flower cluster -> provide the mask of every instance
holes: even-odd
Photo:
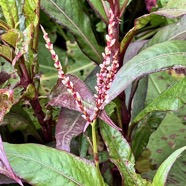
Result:
[[[119,51],[116,45],[116,40],[114,36],[114,31],[116,28],[119,22],[115,17],[112,10],[110,8],[109,13],[109,17],[108,34],[106,35],[107,45],[105,49],[105,53],[102,54],[104,59],[103,63],[101,64],[100,65],[100,72],[101,73],[97,74],[97,85],[95,88],[97,92],[98,93],[94,95],[96,99],[95,117],[96,117],[99,111],[103,109],[103,106],[102,106],[105,101],[107,97],[107,93],[110,88],[111,84],[113,81],[116,73],[119,67],[118,59],[119,53]]]
[[[82,117],[89,122],[91,122],[90,119],[90,117],[85,106],[83,105],[82,100],[82,99],[79,93],[75,91],[73,83],[70,81],[68,76],[66,76],[62,68],[62,66],[59,60],[58,56],[55,52],[53,48],[53,44],[51,43],[47,33],[45,31],[43,27],[41,25],[41,28],[43,32],[43,37],[46,42],[46,47],[50,52],[54,61],[54,65],[55,67],[58,71],[58,78],[62,79],[62,82],[67,89],[68,92],[72,95],[73,95],[74,99],[75,99],[77,104],[79,108],[83,113]]]
[[[114,78],[119,66],[118,62],[119,50],[117,44],[116,45],[115,32],[116,28],[119,22],[119,20],[115,18],[113,11],[110,8],[109,13],[109,18],[108,33],[106,36],[107,45],[105,49],[105,53],[102,54],[104,59],[102,64],[100,64],[100,73],[97,74],[97,85],[95,88],[97,92],[98,93],[94,95],[96,100],[96,105],[94,109],[94,112],[92,116],[89,115],[86,108],[83,104],[82,102],[82,98],[79,93],[75,91],[73,83],[70,81],[68,76],[66,76],[63,70],[60,62],[57,55],[53,49],[53,44],[51,44],[50,40],[47,33],[45,31],[42,26],[41,26],[44,36],[43,36],[46,42],[46,47],[51,53],[53,59],[55,63],[54,64],[55,67],[58,71],[58,76],[61,80],[62,78],[62,83],[66,86],[67,90],[74,98],[81,111],[84,113],[83,118],[89,123],[96,119],[99,113],[99,111],[103,109],[103,106],[102,106],[105,101],[107,97],[107,93],[110,88],[112,82],[113,82]]]

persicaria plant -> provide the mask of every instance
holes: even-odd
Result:
[[[186,21],[186,11],[185,0],[172,1],[122,0],[27,0],[23,1],[1,0],[0,35],[0,140],[0,184],[39,185],[82,185],[91,186],[95,185],[156,186],[177,184],[184,185],[185,179],[180,179],[180,175],[184,178],[184,171],[181,171],[179,177],[176,176],[177,170],[184,162],[185,154],[177,160],[178,166],[175,165],[168,176],[169,171],[176,160],[186,148],[184,138],[185,127],[183,114],[185,110],[186,96],[186,81],[185,77],[186,55],[185,27]]]

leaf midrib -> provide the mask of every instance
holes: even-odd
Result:
[[[9,152],[5,153],[10,156],[14,156],[19,159],[20,158],[24,159],[29,161],[29,160],[38,164],[40,164],[45,167],[52,170],[54,172],[55,172],[60,175],[66,178],[67,179],[68,179],[72,182],[73,182],[78,185],[80,186],[84,186],[83,185],[72,178],[66,175],[61,172],[60,172],[52,167],[42,163],[41,161],[38,161],[29,157],[18,154],[12,153],[7,153]]]
[[[131,179],[136,185],[137,186],[137,184],[136,180],[130,172],[130,170],[129,172],[125,165],[124,164],[124,166],[125,170],[129,173],[128,174],[131,178]],[[118,152],[116,146],[111,139],[110,142],[111,142],[113,147],[115,150],[115,151],[120,159],[121,161],[122,159],[122,158]],[[108,135],[109,137],[109,135],[106,129],[105,130],[105,126],[104,129],[105,131]],[[110,158],[114,161],[115,158]],[[116,166],[118,167],[117,164]],[[115,161],[116,163],[116,160]]]
[[[87,38],[79,28],[68,16],[58,5],[51,0],[50,1],[58,10],[59,8],[59,12],[60,10],[61,12],[68,20],[78,31],[86,41],[90,47],[91,47],[94,52],[98,57],[101,61],[102,59],[99,54],[89,41]]]

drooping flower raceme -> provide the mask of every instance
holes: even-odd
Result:
[[[107,93],[110,88],[112,82],[113,82],[114,78],[119,66],[118,62],[119,50],[117,43],[116,45],[115,30],[116,28],[119,23],[119,21],[114,15],[113,11],[110,8],[109,13],[109,18],[108,33],[106,36],[107,45],[105,49],[105,52],[102,54],[104,59],[102,64],[100,64],[100,73],[97,74],[97,86],[95,87],[97,92],[94,96],[95,96],[96,104],[93,115],[90,116],[87,111],[87,108],[83,105],[83,101],[82,98],[78,92],[74,89],[74,85],[73,84],[69,79],[69,77],[65,75],[58,57],[53,48],[53,44],[51,43],[47,33],[45,31],[41,25],[42,30],[44,35],[43,38],[45,39],[46,43],[46,47],[50,52],[54,61],[54,65],[55,67],[58,71],[58,77],[60,78],[67,89],[67,90],[74,98],[79,108],[82,112],[83,114],[82,116],[87,122],[86,126],[94,120],[96,119],[100,111],[104,109],[102,105],[105,101],[107,97]]]
[[[91,122],[90,119],[90,117],[85,106],[83,105],[81,96],[80,95],[77,91],[75,91],[73,83],[70,81],[68,76],[66,76],[62,68],[62,66],[59,60],[58,56],[55,52],[53,48],[53,44],[51,43],[47,33],[45,31],[43,27],[41,25],[41,28],[43,32],[43,37],[46,42],[46,47],[50,52],[54,61],[54,65],[55,67],[58,71],[58,78],[62,79],[62,82],[67,89],[68,92],[73,96],[76,101],[77,104],[79,108],[83,113],[82,117],[89,122]]]

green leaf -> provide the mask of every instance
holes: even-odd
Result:
[[[162,163],[157,172],[153,180],[153,181],[152,185],[155,186],[164,186],[169,172],[173,164],[183,151],[186,150],[186,146],[184,147],[183,147],[177,150],[173,153]]]
[[[16,1],[14,0],[1,0],[0,3],[1,9],[2,7],[3,14],[9,27],[14,28],[15,28],[19,21],[18,14],[17,6],[16,5]]]
[[[2,34],[1,37],[2,40],[15,48],[17,40],[18,40],[19,35],[19,31],[15,29],[9,29],[6,33]]]
[[[184,119],[186,107],[183,107],[178,113],[168,112],[166,116],[158,128],[151,136],[148,143],[147,147],[151,152],[149,159],[154,168],[158,169],[158,168],[163,162],[168,157],[176,150],[185,146],[186,132],[185,117]],[[186,153],[184,153],[175,163],[172,167],[169,173],[167,180],[168,185],[173,186],[185,185],[185,173],[186,169],[185,165],[186,157]],[[153,180],[154,175],[156,170],[154,171],[148,172],[145,177],[151,180]]]
[[[135,185],[142,186],[151,185],[147,181],[142,179],[140,175],[136,174],[134,166],[135,164],[134,156],[133,155],[130,146],[121,133],[103,122],[101,122],[100,129],[101,134],[106,144],[107,148],[109,152],[110,160],[116,165],[120,172],[122,176],[124,184],[127,186]]]
[[[186,78],[185,78],[179,82],[176,83],[171,87],[165,91],[157,98],[150,103],[143,111],[139,113],[135,119],[134,118],[133,123],[137,123],[138,122],[142,119],[149,113],[153,112],[154,111],[175,111],[183,107],[186,102],[186,92],[185,88],[186,84]]]
[[[184,16],[181,20],[176,23],[174,23],[170,25],[168,25],[164,27],[157,32],[152,39],[150,39],[148,43],[144,45],[143,49],[153,45],[159,43],[164,42],[168,40],[185,40],[186,38],[186,17]]]
[[[28,144],[16,145],[12,144],[4,143],[4,148],[9,161],[11,166],[16,174],[17,175],[31,184],[39,186],[49,186],[53,185],[57,186],[66,185],[72,186],[81,185],[95,185],[104,186],[105,184],[103,180],[98,178],[98,174],[96,169],[94,165],[88,161],[79,158],[73,155],[63,151],[61,151],[51,148],[45,146],[33,144]]]
[[[139,123],[135,131],[132,131],[134,134],[132,138],[132,150],[135,156],[135,159],[138,159],[141,154],[147,145],[149,140],[150,135],[157,129],[164,118],[166,114],[167,113],[153,112],[152,112]]]
[[[51,0],[42,0],[41,2],[41,6],[44,11],[48,14],[49,14],[52,19],[53,17],[55,21],[63,25],[71,31],[75,37],[76,40],[82,50],[89,58],[98,63],[100,63],[102,60],[101,52],[103,51],[102,47],[99,46],[96,40],[93,32],[91,28],[91,24],[89,19],[87,15],[83,12],[81,4],[79,1],[69,0],[68,1],[64,0],[56,0],[55,2]]]
[[[175,66],[186,66],[186,41],[168,41],[166,42],[154,45],[141,52],[127,63],[123,65],[116,75],[115,79],[112,84],[110,89],[108,92],[108,100],[105,100],[109,102],[112,100],[117,96],[124,90],[125,90],[128,85],[130,85],[132,81],[136,79],[151,73],[167,69],[168,68]]]
[[[142,28],[148,24],[150,20],[151,20],[157,15],[166,17],[171,18],[177,18],[182,16],[186,14],[186,6],[181,5],[184,4],[184,0],[181,0],[182,4],[180,4],[177,2],[173,1],[174,3],[172,4],[170,4],[163,8],[158,10],[159,11],[153,12],[151,13],[140,17],[135,20],[134,27],[131,29],[129,31],[124,37],[122,41],[121,42],[120,51],[124,53],[128,45],[137,31],[138,30]]]
[[[90,5],[94,10],[101,18],[106,24],[108,21],[108,20],[107,16],[105,12],[103,3],[105,3],[105,1],[99,0],[88,0],[88,1]]]
[[[0,56],[1,56],[7,60],[7,61],[12,62],[13,60],[13,49],[10,47],[6,45],[0,45]]]

